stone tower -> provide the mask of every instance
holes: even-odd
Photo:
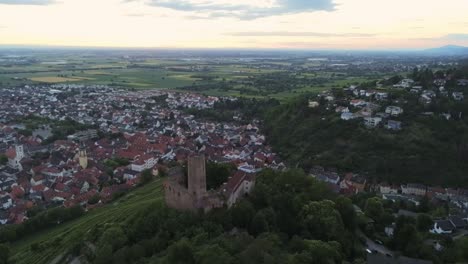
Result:
[[[202,198],[206,195],[206,178],[205,155],[193,155],[188,158],[188,190],[191,195],[198,200]]]
[[[86,169],[88,165],[88,159],[86,150],[84,146],[85,145],[81,145],[79,151],[79,163],[82,168],[82,169]]]

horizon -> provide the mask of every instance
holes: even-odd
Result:
[[[19,50],[37,49],[46,50],[87,50],[91,51],[95,50],[108,51],[114,50],[119,51],[184,51],[242,51],[250,52],[248,51],[283,52],[367,52],[371,53],[375,52],[390,53],[414,53],[454,47],[457,48],[464,48],[468,49],[468,46],[464,46],[452,44],[447,44],[442,46],[428,47],[402,48],[372,49],[357,48],[353,49],[339,48],[334,49],[320,48],[315,49],[313,48],[274,48],[262,47],[258,48],[254,47],[225,48],[219,47],[211,47],[213,48],[205,47],[134,47],[130,46],[126,47],[112,46],[77,46],[55,45],[41,45],[19,44],[0,44],[0,50],[18,49]]]
[[[417,0],[408,3],[402,0],[377,3],[371,0],[363,0],[353,3],[343,0],[240,0],[235,2],[227,0],[172,0],[103,0],[98,2],[90,0],[0,0],[0,48],[4,46],[61,47],[82,48],[151,49],[185,49],[302,50],[333,51],[339,50],[360,51],[390,51],[428,49],[448,45],[468,46],[468,19],[464,13],[468,8],[468,2],[461,0],[449,0],[450,4],[440,2]]]

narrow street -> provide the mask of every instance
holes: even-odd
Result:
[[[372,251],[373,252],[377,252],[384,255],[390,254],[388,255],[394,256],[394,252],[387,248],[383,245],[378,244],[365,235],[360,229],[358,232],[358,234],[366,239],[366,249],[368,249]]]

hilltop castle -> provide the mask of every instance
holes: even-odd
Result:
[[[224,206],[230,207],[243,195],[250,192],[254,184],[255,178],[253,174],[249,174],[242,172],[237,172],[225,183],[217,190],[206,191],[206,172],[205,157],[202,155],[193,155],[188,158],[188,176],[186,181],[184,175],[182,168],[178,167],[171,169],[169,172],[168,178],[165,184],[165,197],[166,203],[169,207],[181,210],[197,211],[202,210],[206,212],[214,208],[220,208]]]

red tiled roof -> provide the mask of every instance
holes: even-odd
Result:
[[[15,148],[10,148],[6,151],[5,155],[10,159],[14,159],[16,156],[16,152]]]

